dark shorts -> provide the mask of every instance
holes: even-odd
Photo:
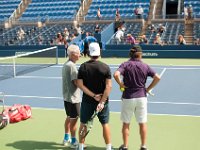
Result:
[[[81,108],[80,119],[81,123],[85,124],[91,117],[94,113],[97,107],[97,104],[91,103],[82,102],[81,104]],[[109,122],[109,108],[107,103],[104,107],[104,108],[101,112],[97,113],[99,114],[97,115],[99,120],[101,124],[105,124]]]
[[[80,103],[72,103],[65,101],[64,100],[64,104],[66,115],[71,118],[77,118],[79,116],[80,112]]]

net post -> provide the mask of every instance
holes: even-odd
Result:
[[[58,47],[56,45],[56,66],[58,63]]]
[[[13,59],[13,76],[15,79],[16,75],[16,69],[15,56]]]

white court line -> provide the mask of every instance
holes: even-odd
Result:
[[[180,117],[191,117],[200,118],[200,116],[199,116],[195,115],[197,116],[193,115],[183,115],[169,114],[160,114],[152,113],[148,113],[148,115],[153,116],[165,116]],[[57,111],[64,111],[64,109],[62,108],[51,108],[37,107],[32,107],[32,109],[40,109],[44,110]],[[110,111],[111,113],[115,114],[119,114],[122,112],[118,112]]]
[[[165,116],[180,117],[191,117],[200,118],[200,116],[194,115],[184,115],[170,114],[160,114],[152,113],[148,113],[148,115],[153,116]],[[33,109],[37,109],[35,110],[39,109],[51,111],[64,111],[64,109],[62,108],[52,108],[40,107],[36,107],[32,106],[31,108]],[[110,111],[111,113],[115,114],[119,114],[122,112],[118,112]],[[9,105],[5,105],[5,107],[9,107]]]
[[[169,114],[162,114],[148,113],[148,115],[153,116],[167,116],[182,117],[195,117],[199,118],[200,116],[190,115],[183,115]],[[51,110],[52,111],[64,111],[64,109],[62,108],[51,108],[37,107],[31,107],[34,109]],[[122,112],[118,112],[110,111],[111,113],[115,114],[119,114]]]
[[[200,70],[200,66],[199,68],[178,68],[174,67],[172,68],[168,68],[166,69],[173,70]]]
[[[61,97],[51,97],[37,96],[27,96],[23,95],[25,96],[21,95],[5,95],[5,97],[16,97],[27,98],[31,98],[44,99],[62,99],[63,101],[63,98]]]
[[[62,79],[62,77],[55,77],[41,76],[17,76],[14,78],[25,79]],[[151,81],[153,79],[151,78],[146,79]],[[114,80],[114,77],[112,77],[112,80]]]
[[[189,105],[200,106],[200,103],[185,103],[171,102],[159,102],[161,101],[158,102],[154,101],[156,102],[150,101],[148,101],[148,103],[153,104],[164,104],[177,105]],[[111,102],[119,102],[122,100],[108,100]]]
[[[160,78],[161,78],[167,69],[168,68],[164,68],[160,74]],[[149,93],[153,93],[154,96],[154,93],[152,92],[154,88],[152,88],[149,92]]]
[[[184,67],[200,67],[200,63],[199,65],[176,65],[170,64],[166,65],[162,65],[158,64],[160,65],[156,64],[149,64],[150,66],[154,68],[155,67],[156,68],[171,67],[177,68],[175,67],[179,68]],[[63,64],[59,64],[57,65],[50,66],[48,67],[56,68],[60,68],[64,65]],[[112,69],[113,65],[115,67],[119,66],[118,67],[122,64],[109,64],[109,65]],[[78,68],[80,65],[81,64],[77,64]]]
[[[112,65],[114,66],[110,65],[108,66],[112,69],[118,69],[120,65],[121,64],[117,65]],[[59,66],[61,65],[57,66],[50,66],[50,68],[62,68],[64,66]],[[163,67],[152,67],[155,68],[163,69]],[[77,65],[77,67],[80,67],[80,65]]]
[[[55,77],[41,76],[17,76],[14,78],[23,78],[23,79],[27,78],[31,78],[44,79],[63,79],[60,77]]]
[[[162,77],[165,72],[167,69],[168,68],[164,68],[160,74],[160,77]]]
[[[194,115],[183,115],[169,114],[158,114],[152,113],[148,113],[148,115],[157,116],[168,116],[181,117],[193,117],[200,118],[200,116]]]
[[[34,96],[28,96],[12,95],[5,95],[5,97],[16,97],[31,98],[46,99],[55,99],[53,100],[57,99],[62,100],[64,99],[61,97],[50,97]],[[192,105],[199,106],[200,104],[200,103],[182,103],[166,102],[152,102],[148,101],[148,103],[160,104],[164,104],[179,105]],[[200,117],[200,116],[190,115],[185,115],[169,114],[157,114],[151,113],[148,115],[152,115],[167,116],[174,116],[189,117]],[[51,110],[60,110],[64,111],[63,110],[62,108],[52,108],[36,107],[31,107],[35,109]],[[111,102],[121,102],[121,100],[108,100]],[[111,112],[114,113],[121,113],[119,112]]]
[[[200,103],[185,103],[171,102],[158,102],[148,101],[148,103],[155,104],[164,104],[177,105],[189,105],[200,106]]]
[[[45,99],[58,99],[63,100],[63,98],[61,97],[52,97],[38,96],[27,96],[23,95],[25,96],[21,95],[5,95],[5,97],[17,97],[26,98],[30,98]],[[200,103],[184,103],[170,102],[158,102],[148,101],[148,103],[157,104],[163,104],[178,105],[191,105],[200,106]],[[111,102],[121,102],[121,100],[108,100]]]
[[[148,115],[153,116],[167,116],[180,117],[195,117],[200,118],[200,116],[194,115],[183,115],[169,114],[160,114],[152,113],[148,113]],[[116,114],[120,114],[122,112],[112,112],[111,110],[111,112]]]

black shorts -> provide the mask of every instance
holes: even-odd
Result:
[[[92,103],[82,102],[81,104],[81,108],[80,119],[81,123],[85,124],[91,117],[94,113],[97,107],[97,104]],[[99,112],[97,116],[98,116],[98,118],[101,124],[105,124],[109,122],[109,107],[107,103],[106,105],[105,103],[104,108],[101,112]]]
[[[80,112],[80,103],[72,103],[65,101],[64,100],[64,105],[66,114],[67,116],[73,119],[73,118],[77,118],[79,116]]]

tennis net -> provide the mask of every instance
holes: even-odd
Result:
[[[27,52],[17,55],[9,57],[6,57],[0,58],[0,80],[3,80],[9,78],[14,77],[38,70],[44,68],[54,65],[58,63],[58,50],[56,46],[54,47],[52,47],[36,51],[31,52]]]

